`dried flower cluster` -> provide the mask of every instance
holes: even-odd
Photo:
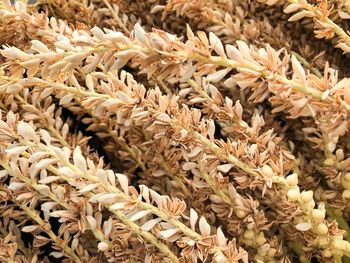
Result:
[[[348,54],[350,50],[350,0],[94,0],[39,0],[34,2],[1,0],[0,9],[0,262],[177,262],[256,263],[291,262],[350,262],[350,77]]]

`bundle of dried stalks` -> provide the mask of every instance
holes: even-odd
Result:
[[[219,0],[149,0],[145,1],[109,0],[76,1],[64,0],[41,0],[31,4],[19,1],[2,0],[0,6],[0,198],[0,262],[177,262],[350,262],[350,142],[348,138],[350,122],[350,93],[346,54],[350,49],[350,35],[347,30],[350,8],[348,1],[266,0],[251,1]],[[312,30],[318,40],[313,39]]]

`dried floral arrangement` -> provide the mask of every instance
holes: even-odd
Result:
[[[348,128],[350,124],[350,32],[350,2],[345,0],[39,0],[34,2],[1,0],[0,5],[0,203],[0,262],[203,262],[231,263],[266,262],[350,262],[350,142]]]

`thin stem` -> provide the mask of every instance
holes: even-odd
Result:
[[[147,232],[142,230],[139,226],[134,223],[129,221],[120,211],[115,210],[111,210],[108,205],[105,205],[108,209],[116,215],[120,220],[131,228],[136,233],[143,237],[160,250],[164,254],[168,256],[173,262],[178,262],[177,257],[161,242],[151,234]],[[150,210],[156,215],[160,217],[164,220],[177,227],[184,232],[187,236],[195,235],[199,241],[203,237],[193,231],[179,221],[172,218],[168,216],[157,208],[150,204],[140,201],[136,204],[142,209],[146,210]],[[84,178],[93,183],[98,183],[100,187],[107,191],[111,193],[117,193],[124,201],[128,201],[130,197],[122,192],[118,189],[110,185],[103,184],[96,178],[98,177],[83,172],[73,165],[69,163],[66,166],[78,174],[80,178]],[[56,158],[60,159],[50,148],[42,144],[36,144],[28,141],[20,140],[20,142],[26,145],[30,145],[40,149],[46,151]],[[73,183],[75,180],[70,178],[64,177],[61,175],[57,169],[52,167],[47,168],[55,174],[60,176],[69,182]]]
[[[11,177],[20,179],[22,181],[35,190],[39,193],[48,197],[54,201],[59,205],[63,207],[68,210],[69,210],[69,205],[60,200],[57,196],[52,193],[51,191],[48,193],[40,188],[40,185],[33,181],[29,178],[19,174],[15,174],[13,170],[11,169],[9,165],[5,163],[0,161],[0,165],[6,170]],[[29,157],[28,154],[27,157]]]
[[[111,13],[112,13],[113,17],[120,27],[125,33],[130,34],[130,31],[129,30],[121,20],[119,17],[119,16],[115,11],[114,9],[107,0],[103,0],[104,4],[107,6]]]
[[[146,171],[146,166],[142,160],[134,150],[130,147],[128,145],[123,138],[118,137],[116,132],[110,128],[109,127],[108,132],[114,141],[122,147],[125,151],[129,153],[131,157],[135,160],[137,164],[141,169],[142,171]],[[92,112],[91,114],[93,114]]]
[[[157,153],[157,159],[161,160],[160,161],[160,165],[165,171],[167,175],[177,183],[180,187],[183,193],[188,197],[192,199],[192,194],[188,188],[186,186],[183,180],[177,176],[177,174],[168,164],[164,158],[161,154]]]
[[[111,212],[117,216],[124,224],[131,228],[133,232],[142,237],[156,247],[166,256],[173,262],[176,262],[174,263],[180,262],[178,258],[173,254],[166,245],[159,241],[159,239],[157,238],[152,234],[148,232],[143,230],[135,223],[130,221],[124,214],[117,210],[115,210],[108,208],[110,207],[109,205],[105,205],[109,210]]]
[[[19,206],[27,215],[39,225],[57,246],[61,247],[70,258],[76,262],[81,262],[80,259],[70,247],[68,247],[66,243],[60,238],[50,229],[49,229],[47,224],[43,221],[37,213],[37,212],[33,210],[25,205],[19,203],[15,200],[12,201]]]
[[[62,145],[67,147],[69,146],[65,140],[59,132],[50,124],[48,119],[46,115],[42,113],[42,111],[41,110],[37,110],[36,113],[40,115],[41,118],[39,119],[43,121],[43,123],[50,133],[54,135],[59,141]],[[15,97],[21,104],[21,105],[32,106],[33,106],[26,102],[20,95],[16,94]],[[39,107],[39,105],[36,106]]]
[[[345,44],[349,49],[350,47],[350,36],[337,24],[327,16],[327,14],[320,12],[319,8],[316,7],[310,4],[306,1],[294,0],[288,0],[289,3],[294,4],[299,4],[306,10],[314,14],[314,19],[315,19],[325,24],[327,24],[327,28],[325,25],[325,27],[327,31],[331,28],[336,35],[340,38],[339,42]]]

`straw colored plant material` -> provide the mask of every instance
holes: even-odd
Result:
[[[101,0],[85,1],[45,0],[32,3],[4,1],[0,5],[0,183],[0,261],[19,262],[260,262],[349,262],[350,258],[350,153],[349,129],[350,96],[346,54],[342,56],[329,54],[339,48],[348,53],[349,36],[346,21],[349,17],[349,4],[344,1],[216,1],[190,0],[147,1]],[[263,17],[275,9],[278,15]],[[307,32],[314,31],[317,41]],[[298,30],[291,32],[287,30],[292,26]]]

